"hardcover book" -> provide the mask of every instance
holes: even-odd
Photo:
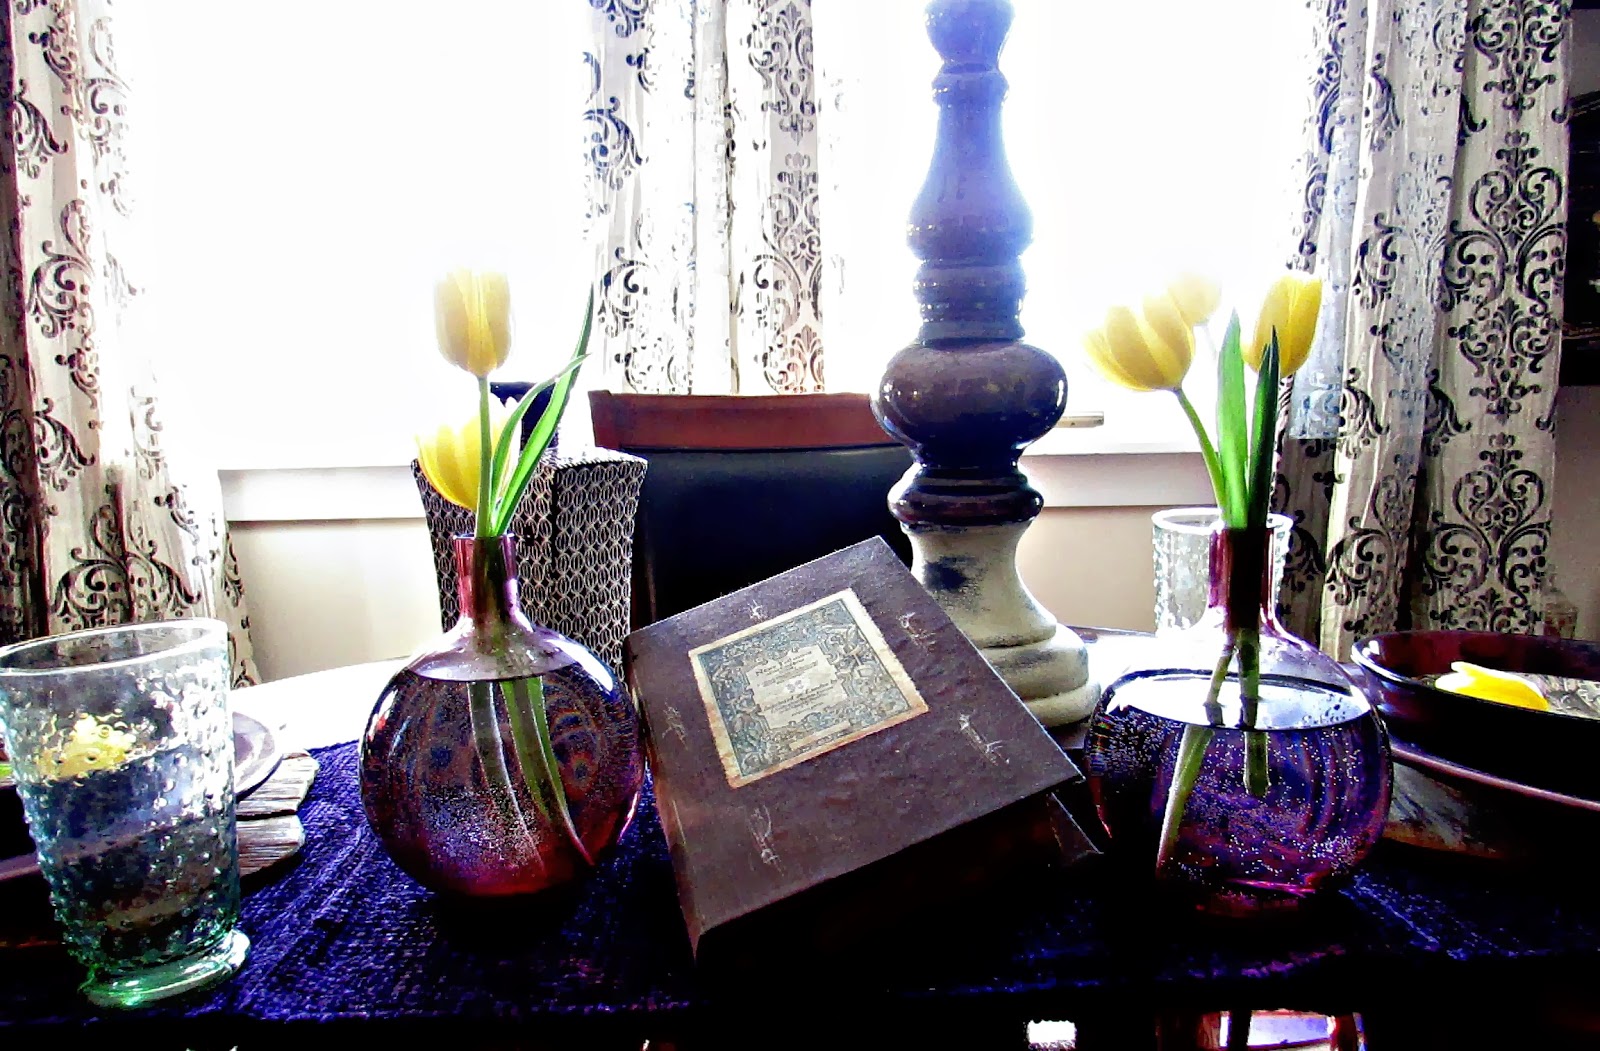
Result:
[[[1037,873],[1095,851],[1050,792],[1081,777],[1076,767],[881,539],[872,539],[630,634],[624,647],[628,681],[646,717],[657,803],[691,940],[702,959],[711,943],[737,945],[741,954],[763,943],[840,947],[906,912],[995,886],[1013,875]]]

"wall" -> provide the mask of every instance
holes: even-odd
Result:
[[[1600,539],[1600,487],[1594,483],[1600,476],[1600,387],[1567,387],[1558,393],[1555,490],[1550,563],[1556,574],[1558,586],[1579,607],[1578,632],[1581,637],[1600,638],[1600,551],[1595,550]],[[1584,10],[1573,14],[1569,93],[1576,95],[1600,90],[1600,10]]]
[[[1600,10],[1582,10],[1573,13],[1570,61],[1569,94],[1575,95],[1600,90]]]
[[[251,634],[262,681],[355,663],[405,655],[438,632],[440,624],[431,550],[419,503],[416,518],[383,520],[234,522],[230,527],[250,610]]]
[[[248,600],[259,669],[265,681],[341,665],[406,655],[439,632],[439,612],[430,543],[412,480],[404,467],[331,471],[224,472],[224,495]],[[1066,623],[1149,629],[1153,620],[1149,515],[1160,506],[1207,502],[1205,475],[1196,455],[1062,455],[1029,458],[1025,464],[1050,505],[1025,536],[1018,555],[1024,581],[1045,606]],[[1045,440],[1060,448],[1084,441],[1059,435]]]
[[[1025,584],[1040,602],[1064,623],[1152,631],[1154,594],[1150,516],[1162,506],[1073,508],[1047,508],[1028,530],[1019,549],[1019,565]]]
[[[1600,477],[1600,387],[1567,387],[1558,393],[1555,488],[1550,563],[1556,574],[1558,586],[1578,607],[1578,636],[1600,639],[1600,485],[1595,484]]]

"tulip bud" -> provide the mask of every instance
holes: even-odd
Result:
[[[1280,358],[1280,375],[1286,376],[1297,370],[1307,360],[1315,332],[1321,303],[1322,280],[1302,272],[1291,271],[1278,279],[1270,288],[1263,303],[1252,340],[1242,348],[1244,360],[1253,369],[1258,369],[1266,346],[1270,343],[1274,328],[1277,332]]]
[[[482,467],[479,416],[475,412],[460,424],[442,423],[431,433],[417,435],[418,459],[424,475],[437,491],[448,500],[469,510],[476,510]],[[509,420],[511,410],[495,399],[491,399],[489,405],[491,452],[497,443]]]
[[[504,274],[457,269],[435,285],[435,318],[440,351],[447,361],[481,379],[506,361],[511,341],[509,283]]]
[[[1195,327],[1206,323],[1216,310],[1220,302],[1220,286],[1205,276],[1193,273],[1182,273],[1174,280],[1167,291],[1189,326]]]
[[[1102,327],[1086,335],[1085,348],[1090,361],[1106,379],[1138,392],[1162,389],[1177,390],[1182,384],[1192,360],[1194,348],[1193,331],[1173,297],[1164,293],[1145,299],[1142,310],[1121,306],[1111,308]]]

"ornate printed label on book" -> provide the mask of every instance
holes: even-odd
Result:
[[[927,712],[927,706],[853,591],[845,590],[689,651],[689,655],[727,780],[735,789]]]

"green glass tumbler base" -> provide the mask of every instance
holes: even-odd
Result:
[[[136,1008],[158,1000],[206,989],[238,972],[248,953],[250,941],[242,931],[234,930],[208,952],[138,972],[100,980],[90,979],[79,988],[93,1004],[105,1007]]]

